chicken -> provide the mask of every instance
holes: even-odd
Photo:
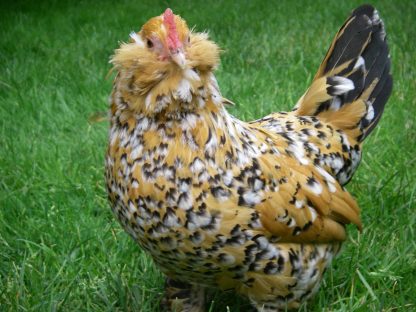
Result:
[[[106,183],[113,212],[123,227],[142,248],[147,251],[167,278],[163,305],[173,311],[204,311],[205,289],[234,290],[238,295],[246,296],[257,311],[276,311],[298,307],[316,293],[324,272],[346,238],[346,225],[351,223],[361,229],[360,210],[355,200],[343,187],[351,178],[360,162],[362,143],[378,123],[392,88],[389,53],[383,23],[373,6],[365,5],[354,10],[335,37],[310,86],[291,112],[274,113],[256,121],[244,122],[230,115],[225,108],[230,101],[222,96],[214,74],[219,62],[219,48],[206,34],[192,32],[183,19],[168,9],[161,15],[150,19],[139,32],[130,34],[131,41],[120,45],[111,61],[117,73],[111,97],[109,143],[106,158]]]

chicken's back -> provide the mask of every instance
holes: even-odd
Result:
[[[347,133],[328,122],[323,121],[317,117],[313,116],[297,116],[295,112],[283,112],[271,114],[261,119],[251,122],[250,124],[264,129],[274,134],[279,138],[278,146],[288,154],[304,162],[309,162],[323,169],[337,179],[338,182],[342,185],[346,184],[350,179],[358,166],[361,159],[361,148],[359,142],[353,138],[350,138]]]

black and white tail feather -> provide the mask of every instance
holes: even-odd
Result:
[[[351,16],[349,17],[336,35],[310,87],[299,100],[294,110],[297,115],[315,116],[332,124],[343,130],[358,142],[362,142],[371,132],[379,121],[392,89],[392,77],[390,73],[390,58],[384,25],[375,8],[370,5],[363,5],[352,12]]]

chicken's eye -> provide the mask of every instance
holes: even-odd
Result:
[[[148,48],[152,48],[153,46],[153,42],[149,39],[147,39],[147,46]]]
[[[190,36],[188,34],[187,41],[189,45],[190,42]]]

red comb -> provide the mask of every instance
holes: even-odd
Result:
[[[167,29],[168,34],[167,39],[167,44],[169,49],[171,49],[175,50],[181,47],[181,43],[178,35],[176,25],[174,19],[174,15],[171,9],[167,8],[164,13],[163,16],[163,22]]]

